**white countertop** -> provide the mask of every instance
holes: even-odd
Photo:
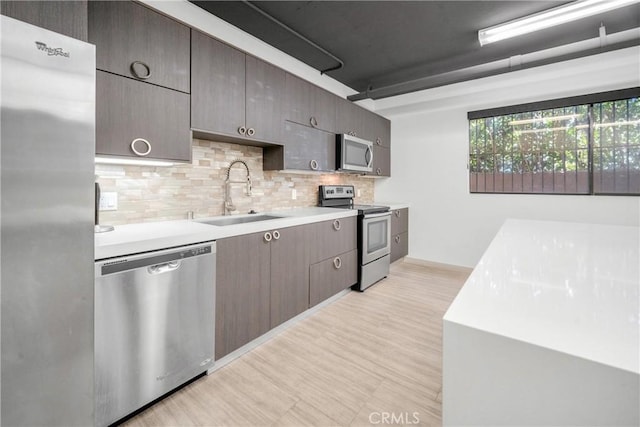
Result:
[[[376,202],[372,203],[373,205],[388,206],[389,206],[391,210],[401,209],[410,207],[409,203],[401,202],[396,202],[374,201]]]
[[[543,221],[509,220],[503,225],[445,315],[444,320],[551,349],[635,373],[640,373],[640,227],[634,227]]]
[[[95,234],[95,260],[121,256],[202,242],[211,241],[227,237],[288,227],[335,219],[343,218],[357,215],[357,211],[331,208],[312,207],[278,211],[271,214],[283,217],[277,219],[225,226],[216,226],[197,222],[208,218],[198,218],[194,221],[184,220],[153,222],[116,226],[114,231]],[[222,218],[229,218],[222,216],[207,219]]]

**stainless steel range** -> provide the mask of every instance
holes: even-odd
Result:
[[[358,255],[359,261],[358,282],[353,288],[362,291],[387,276],[389,272],[390,258],[390,224],[391,214],[389,206],[363,205],[354,204],[354,185],[321,185],[319,189],[319,206],[327,207],[353,209],[358,211]]]

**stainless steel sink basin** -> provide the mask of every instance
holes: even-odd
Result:
[[[232,225],[262,221],[283,218],[280,216],[265,214],[255,214],[257,215],[239,216],[236,217],[232,216],[223,218],[208,220],[197,220],[197,222],[217,226],[223,226]]]

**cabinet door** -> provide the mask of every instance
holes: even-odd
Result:
[[[219,359],[245,344],[267,332],[270,328],[270,244],[263,240],[264,233],[256,233],[247,235],[217,240],[216,298],[215,349],[215,358]]]
[[[363,130],[365,127],[365,110],[361,107],[345,99],[338,99],[336,103],[336,133],[344,133],[363,138],[365,137]]]
[[[96,44],[96,67],[101,70],[144,81],[188,93],[190,92],[190,28],[136,3],[129,1],[89,1],[89,42]]]
[[[391,220],[391,225],[390,227],[392,236],[395,235],[409,231],[408,230],[408,208],[404,208],[402,209],[397,209],[392,211]]]
[[[189,128],[189,95],[184,93],[148,84],[97,70],[96,77],[96,154],[137,157],[131,147],[132,140],[142,138],[149,142],[151,148],[150,152],[145,158],[185,161],[191,160],[191,136]],[[136,146],[139,151],[145,150],[145,146],[139,142]]]
[[[307,225],[277,230],[279,237],[275,235],[271,243],[271,328],[275,327],[307,309],[309,302],[309,250],[313,233],[313,226]],[[277,233],[273,230],[272,234]]]
[[[409,233],[406,232],[393,235],[392,234],[391,245],[390,262],[393,262],[407,255],[408,253],[408,234]]]
[[[263,170],[283,170],[334,171],[336,165],[335,154],[336,150],[335,135],[331,133],[287,121],[284,124],[283,137],[284,147],[277,147],[265,148]]]
[[[283,106],[285,83],[285,72],[279,68],[253,57],[246,55],[246,116],[245,123],[247,130],[247,136],[251,138],[265,141],[280,142],[283,123]]]
[[[285,99],[284,118],[289,121],[330,132],[335,132],[336,101],[338,97],[316,86],[297,77],[287,73],[285,85]]]
[[[390,169],[390,148],[385,147],[380,145],[374,145],[373,148],[374,159],[372,164],[373,170],[369,175],[381,176],[382,177],[387,177],[391,176]]]
[[[210,133],[232,135],[238,137],[242,136],[238,131],[245,123],[245,54],[198,31],[192,30],[192,68],[191,125],[193,129]]]
[[[313,224],[315,229],[314,232],[313,245],[311,251],[311,263],[315,263],[326,259],[335,257],[339,254],[347,252],[357,248],[357,217],[350,217],[321,222]]]
[[[389,120],[383,117],[374,114],[371,118],[371,127],[373,131],[373,141],[376,145],[380,145],[385,147],[390,148],[390,127],[391,125]]]
[[[4,0],[0,2],[0,14],[7,16],[62,34],[85,41],[88,41],[87,6],[87,1],[8,1]]]
[[[357,282],[357,250],[352,250],[321,262],[311,265],[310,269],[309,306],[312,307],[341,291],[353,285]]]

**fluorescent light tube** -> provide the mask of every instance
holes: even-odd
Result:
[[[547,10],[542,12],[484,29],[478,31],[478,38],[481,46],[491,43],[514,37],[591,16],[639,2],[640,0],[580,0],[565,5]]]
[[[128,165],[142,166],[165,167],[169,167],[174,165],[174,163],[165,161],[149,160],[127,159],[121,158],[95,157],[95,163],[98,164]]]

